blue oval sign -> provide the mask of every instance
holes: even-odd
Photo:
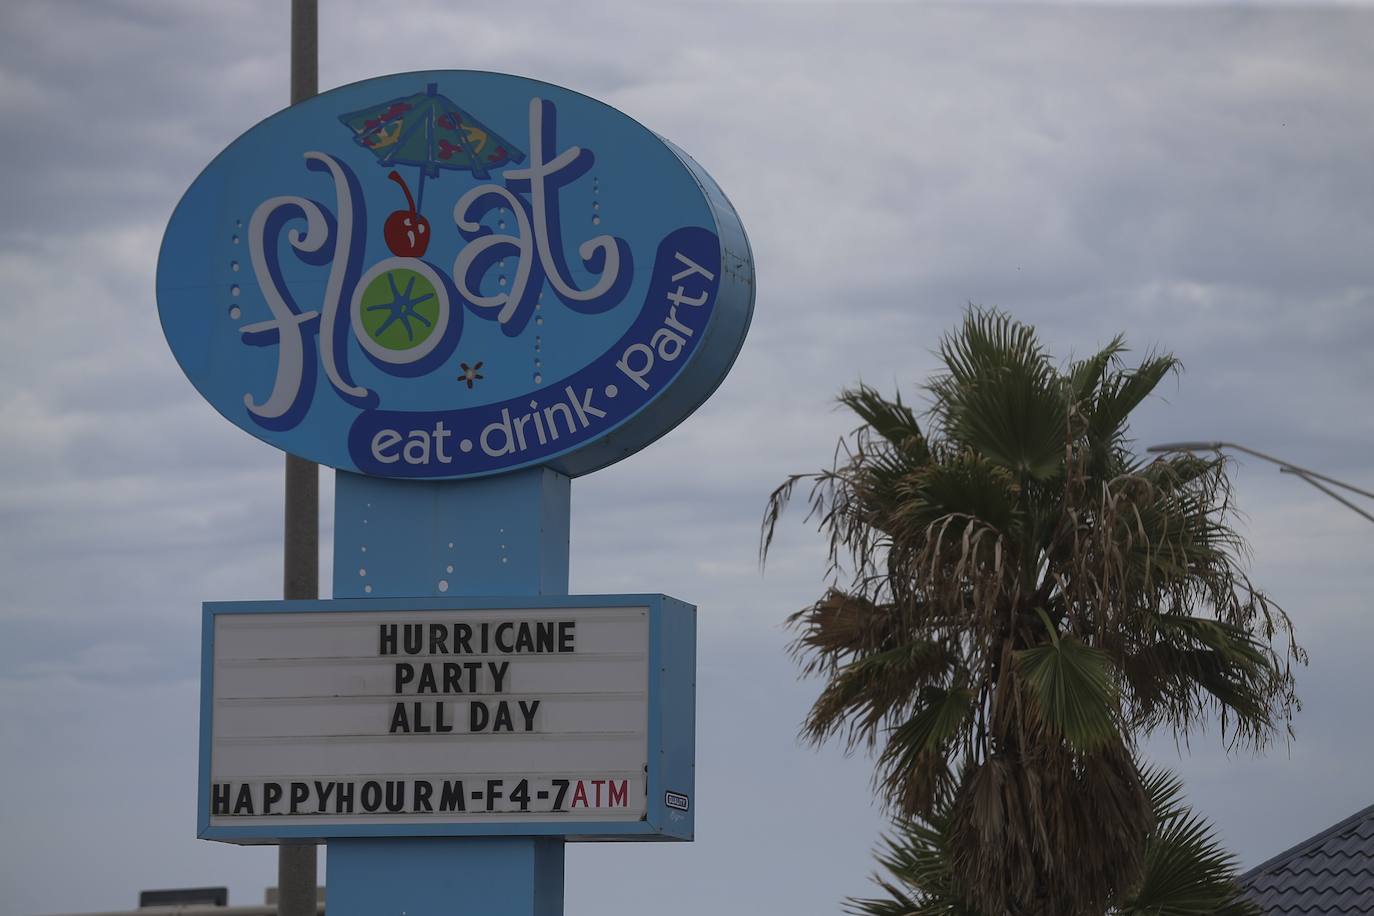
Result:
[[[685,154],[625,115],[595,100],[546,83],[489,72],[435,71],[384,76],[324,93],[262,121],[223,151],[193,183],[172,215],[158,259],[157,298],[164,332],[180,365],[200,392],[229,420],[278,448],[336,468],[394,478],[463,478],[541,464],[575,476],[624,458],[668,431],[704,401],[724,377],[742,344],[752,314],[754,283],[750,248],[736,213],[710,177]]]

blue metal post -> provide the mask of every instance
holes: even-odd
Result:
[[[333,593],[335,598],[527,595],[567,595],[571,479],[543,468],[469,481],[401,482],[336,471]],[[480,838],[332,839],[327,842],[326,883],[330,916],[448,916],[459,911],[494,916],[562,916],[564,847],[562,838],[492,837]]]

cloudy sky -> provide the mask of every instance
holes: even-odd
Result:
[[[1232,439],[1374,490],[1374,356],[1374,11],[1369,8],[950,6],[884,3],[386,4],[327,0],[321,18],[320,88],[408,69],[468,68],[520,73],[600,97],[691,152],[730,194],[754,243],[759,291],[753,329],[733,373],[709,403],[672,434],[631,459],[573,484],[573,592],[668,592],[700,606],[697,837],[695,844],[575,846],[567,854],[567,913],[836,912],[843,896],[866,893],[871,847],[885,823],[870,801],[868,759],[798,745],[795,731],[817,685],[797,680],[780,621],[823,589],[821,542],[795,517],[761,573],[755,554],[765,496],[788,473],[823,466],[851,420],[831,409],[836,390],[859,379],[917,400],[938,339],[970,302],[999,307],[1036,326],[1054,354],[1085,354],[1123,331],[1138,354],[1157,346],[1181,356],[1187,370],[1137,415],[1137,443],[1200,438]],[[158,240],[179,196],[218,150],[289,100],[286,3],[10,2],[0,6],[0,121],[9,126],[0,191],[0,745],[0,915],[132,908],[141,888],[228,884],[232,903],[254,903],[275,879],[275,852],[194,839],[199,602],[279,596],[281,455],[224,421],[193,391],[160,335],[153,289]],[[1241,862],[1251,866],[1370,803],[1374,525],[1271,466],[1244,460],[1234,470],[1255,579],[1287,608],[1309,653],[1294,741],[1259,758],[1226,756],[1214,728],[1179,754],[1172,741],[1152,742],[1150,755],[1178,769]],[[328,511],[321,580],[329,582]]]

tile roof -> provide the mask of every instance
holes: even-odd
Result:
[[[1374,914],[1374,804],[1241,875],[1239,880],[1248,897],[1260,906],[1265,916],[1327,916],[1331,914]]]

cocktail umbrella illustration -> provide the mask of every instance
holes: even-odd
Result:
[[[414,166],[420,169],[417,202],[411,210],[416,213],[422,207],[425,178],[438,178],[442,169],[471,172],[477,179],[488,179],[492,170],[523,161],[525,154],[447,97],[438,93],[436,83],[429,83],[425,92],[395,99],[341,116],[340,120],[353,131],[355,141],[374,155],[383,167]],[[396,181],[406,187],[398,176]]]

